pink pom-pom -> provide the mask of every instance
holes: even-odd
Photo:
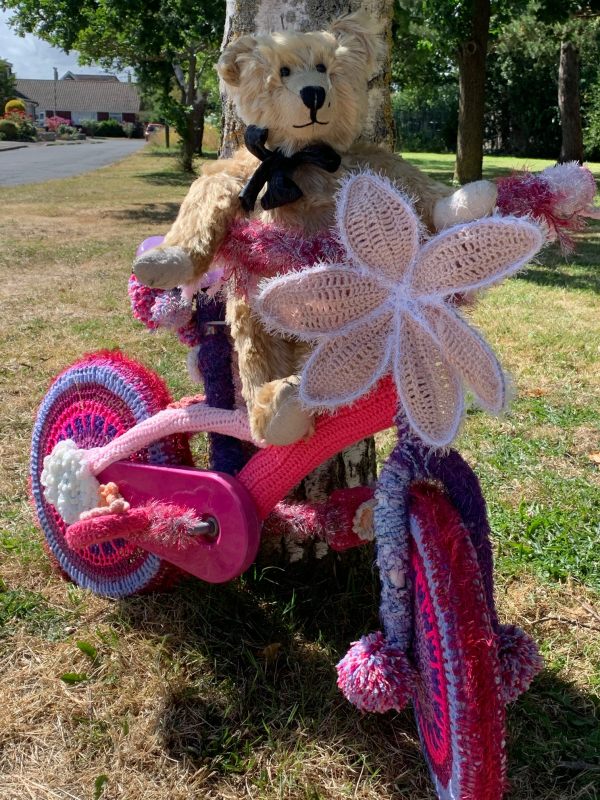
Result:
[[[502,694],[505,703],[513,702],[528,689],[533,679],[543,669],[543,661],[535,641],[526,633],[516,625],[501,625],[499,635],[499,654],[502,682]]]
[[[378,631],[363,637],[352,645],[345,657],[337,664],[338,678],[338,686],[346,698],[361,711],[384,713],[390,710],[401,710],[410,698],[414,689],[417,672],[409,662],[406,654],[399,647],[387,642],[382,633]]]
[[[131,305],[133,316],[150,330],[154,330],[158,327],[158,323],[154,320],[152,312],[154,304],[157,298],[165,294],[164,290],[160,289],[152,289],[140,283],[135,275],[131,274],[128,284],[128,293]]]

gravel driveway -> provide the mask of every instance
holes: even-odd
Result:
[[[6,186],[41,182],[53,179],[75,176],[113,163],[141,149],[145,144],[144,140],[132,139],[115,139],[90,142],[86,141],[64,144],[31,144],[19,149],[0,149],[0,185]]]

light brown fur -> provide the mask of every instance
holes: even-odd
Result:
[[[304,194],[298,201],[267,212],[257,207],[252,215],[311,236],[330,228],[334,222],[335,198],[340,179],[349,172],[367,168],[392,178],[412,199],[425,225],[434,231],[434,212],[439,201],[453,194],[449,188],[433,180],[400,157],[376,147],[356,145],[367,111],[367,84],[382,44],[374,23],[359,13],[335,21],[327,31],[241,37],[225,49],[217,68],[245,123],[268,129],[267,147],[291,154],[315,142],[331,145],[342,157],[341,167],[334,175],[311,165],[296,169],[294,179]],[[135,264],[136,275],[145,283],[166,288],[196,279],[207,271],[233,220],[243,214],[238,195],[260,162],[243,147],[232,158],[208,164],[190,189],[173,226],[165,238],[164,248],[180,248],[189,260],[165,273],[164,258],[160,269],[148,259]],[[297,372],[306,355],[306,346],[269,334],[244,300],[230,295],[227,305],[227,316],[237,355],[243,393],[255,436],[269,439],[270,424],[278,413],[295,414],[294,431],[303,427],[297,418],[299,409],[289,410],[289,378]],[[326,93],[326,101],[316,114],[320,124],[311,123],[310,111],[299,95],[304,86],[320,86]],[[305,434],[311,431],[310,418],[306,415]],[[290,75],[281,77],[280,67],[288,67]],[[287,401],[280,410],[282,391]]]

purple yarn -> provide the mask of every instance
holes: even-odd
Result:
[[[494,599],[493,572],[493,557],[490,537],[491,533],[487,515],[486,505],[478,479],[472,469],[456,450],[451,450],[446,453],[432,452],[427,460],[426,469],[427,475],[443,484],[453,505],[459,513],[462,520],[468,531],[475,550],[482,577],[486,599],[494,631],[498,633],[498,619]]]
[[[195,314],[195,320],[200,341],[198,349],[198,368],[203,380],[205,394],[208,405],[218,408],[233,409],[235,404],[235,394],[232,370],[232,357],[231,344],[225,325],[209,325],[214,322],[224,322],[225,310],[223,302],[200,293],[197,297],[197,308]],[[213,470],[236,475],[247,461],[247,456],[240,441],[232,437],[219,434],[209,434],[210,462]]]

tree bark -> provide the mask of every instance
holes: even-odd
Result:
[[[325,28],[335,17],[362,9],[381,21],[388,48],[377,73],[369,85],[369,112],[361,138],[369,142],[383,144],[391,149],[394,141],[390,97],[390,59],[391,25],[393,0],[301,0],[227,0],[227,11],[223,47],[238,36],[250,33],[262,33],[280,30],[296,30],[305,31]],[[363,485],[373,481],[376,476],[375,448],[373,439],[368,439],[348,449],[314,471],[295,492],[296,498],[322,502],[335,488]],[[224,96],[221,155],[227,157],[243,143],[243,125],[237,117],[231,102]]]
[[[577,161],[583,164],[583,136],[580,106],[580,64],[578,50],[572,42],[563,41],[561,45],[558,82],[558,101],[560,113],[562,138],[559,162]]]
[[[458,53],[459,83],[459,116],[455,173],[455,179],[462,184],[482,178],[486,64],[490,17],[490,0],[474,0],[470,39],[460,45]]]

